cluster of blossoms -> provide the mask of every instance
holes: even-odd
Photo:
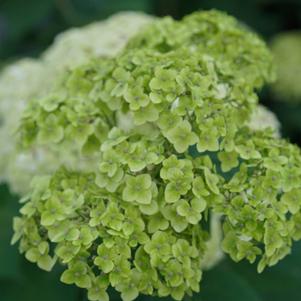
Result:
[[[15,138],[15,133],[24,109],[31,99],[38,99],[51,91],[65,74],[68,70],[88,61],[93,57],[108,57],[115,56],[125,45],[129,38],[133,36],[140,28],[151,22],[153,18],[144,14],[131,12],[123,12],[115,15],[104,21],[95,23],[78,29],[71,29],[59,35],[51,46],[37,59],[22,59],[6,67],[0,74],[0,138],[6,143],[1,146],[0,154],[0,180],[8,182],[12,191],[19,194],[27,193],[30,181],[34,175],[52,172],[62,163],[84,169],[88,162],[81,162],[77,153],[73,149],[69,151],[58,149],[50,149],[33,146],[29,150],[19,149]]]
[[[288,32],[277,35],[273,40],[271,46],[275,59],[275,63],[277,67],[277,81],[272,85],[272,89],[276,99],[296,103],[301,102],[301,73],[300,69],[301,59],[301,32]]]
[[[64,282],[88,289],[89,300],[108,300],[107,288],[111,286],[120,292],[123,301],[131,301],[140,294],[172,297],[177,300],[198,291],[203,269],[208,267],[208,249],[212,240],[211,222],[219,216],[223,235],[222,248],[235,261],[246,259],[252,263],[259,258],[258,271],[276,263],[290,252],[293,240],[301,239],[301,154],[298,148],[277,137],[271,128],[261,130],[250,127],[250,120],[258,108],[256,90],[273,77],[270,54],[264,43],[255,35],[240,25],[234,18],[215,11],[195,13],[177,22],[168,17],[155,21],[135,36],[118,55],[112,58],[94,59],[69,71],[54,91],[27,106],[18,131],[19,144],[25,149],[33,146],[68,149],[71,144],[81,157],[94,163],[82,171],[64,165],[50,176],[36,177],[32,183],[31,193],[23,199],[22,216],[15,218],[13,243],[20,240],[20,251],[31,261],[47,271],[58,261],[68,266],[60,278]]]

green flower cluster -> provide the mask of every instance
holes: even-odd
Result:
[[[301,88],[300,84],[301,80],[301,72],[299,67],[301,63],[301,32],[285,32],[276,36],[273,40],[271,44],[271,48],[275,58],[275,62],[277,69],[277,80],[271,87],[276,99],[281,101],[296,102],[301,102]]]
[[[24,109],[31,99],[38,99],[48,94],[65,75],[66,71],[84,63],[94,57],[111,57],[116,55],[125,45],[128,40],[142,27],[151,22],[154,18],[141,13],[131,12],[121,12],[104,21],[98,22],[79,28],[67,30],[59,35],[51,46],[37,59],[21,59],[6,67],[0,74],[0,138],[6,143],[1,145],[0,152],[0,180],[7,182],[14,193],[23,194],[28,192],[29,183],[34,175],[54,172],[61,163],[80,169],[85,169],[91,165],[90,161],[81,158],[73,147],[67,145],[62,149],[32,146],[29,150],[19,150],[15,136],[15,132],[18,127]],[[49,118],[47,123],[50,127],[54,118]]]
[[[145,31],[139,33],[132,38],[127,46],[130,48],[148,48],[163,53],[178,49],[184,47],[188,47],[190,51],[205,54],[214,59],[215,63],[223,70],[223,74],[227,73],[243,80],[253,87],[259,88],[267,81],[269,82],[274,80],[274,69],[272,63],[271,56],[264,42],[254,33],[250,31],[247,27],[240,23],[233,17],[224,15],[217,11],[212,10],[203,14],[197,12],[187,16],[180,22],[176,22],[170,18],[165,18],[148,27]],[[219,92],[222,96],[226,92],[224,87],[219,87]]]
[[[122,53],[115,59],[96,61],[76,69],[63,81],[61,91],[52,95],[28,108],[21,124],[21,135],[24,146],[31,145],[33,139],[45,144],[44,136],[50,144],[61,142],[80,135],[84,138],[96,136],[96,130],[90,133],[91,124],[99,118],[106,124],[114,125],[114,120],[109,116],[111,112],[131,113],[135,125],[141,125],[150,122],[157,122],[163,134],[178,152],[185,152],[189,146],[197,143],[199,151],[216,151],[219,147],[218,138],[223,137],[225,143],[231,140],[238,126],[245,123],[257,100],[254,89],[259,87],[267,80],[274,76],[270,67],[271,59],[269,53],[263,42],[253,34],[243,29],[235,19],[213,11],[208,13],[194,14],[179,22],[166,18],[156,22],[141,34],[147,40],[153,41],[149,36],[156,37],[154,42],[142,48],[139,35],[133,39]],[[196,40],[194,36],[201,36],[207,34],[207,40]],[[160,43],[166,44],[171,50],[159,48]],[[213,34],[207,28],[210,24],[214,27]],[[49,101],[56,104],[49,108],[46,106]],[[50,110],[53,114],[45,121],[45,114],[49,115]],[[213,44],[215,51],[204,45]],[[51,129],[51,136],[47,131],[47,127]],[[77,126],[83,126],[83,129],[77,130]],[[182,35],[184,40],[177,41]],[[91,101],[86,104],[87,96]],[[217,113],[222,110],[223,116]],[[191,121],[185,120],[186,115]]]
[[[165,205],[163,190],[159,189],[149,174],[140,174],[136,176],[125,175],[121,188],[112,193],[96,184],[95,175],[74,173],[61,169],[51,179],[48,177],[40,179],[35,183],[31,199],[21,209],[24,218],[15,218],[14,223],[15,234],[13,242],[21,237],[20,249],[28,260],[35,262],[43,269],[50,270],[57,260],[67,265],[68,269],[62,275],[61,280],[66,283],[74,283],[80,287],[88,289],[89,300],[108,300],[106,290],[109,284],[121,293],[123,300],[132,300],[137,297],[139,292],[150,295],[155,292],[162,296],[172,295],[176,299],[181,299],[187,290],[198,291],[201,277],[200,260],[205,247],[205,233],[197,224],[206,205],[200,198],[192,200],[190,209],[188,200],[171,205]],[[181,219],[185,226],[180,228],[175,221]],[[186,218],[185,214],[192,210],[194,217]],[[174,227],[170,227],[168,220],[173,221]],[[179,217],[174,211],[177,207],[180,213]]]
[[[108,300],[107,287],[114,287],[125,301],[132,301],[140,294],[172,297],[177,300],[198,291],[203,269],[209,266],[207,253],[212,245],[218,247],[211,228],[213,220],[219,215],[223,234],[223,249],[236,261],[246,259],[252,263],[259,258],[258,271],[276,263],[290,252],[293,240],[300,240],[301,200],[301,154],[298,148],[276,137],[272,129],[258,130],[250,127],[250,119],[258,107],[256,90],[273,77],[269,52],[263,42],[255,35],[249,32],[230,16],[214,11],[196,13],[179,21],[166,18],[156,21],[130,41],[127,47],[114,58],[95,59],[69,72],[62,81],[60,88],[27,107],[18,132],[21,145],[25,148],[37,145],[62,148],[71,143],[82,156],[94,159],[94,168],[89,172],[74,171],[63,167],[50,177],[37,177],[33,183],[32,190],[21,210],[22,217],[15,218],[13,243],[20,239],[20,250],[27,258],[49,271],[57,260],[68,266],[60,280],[87,289],[89,300]]]

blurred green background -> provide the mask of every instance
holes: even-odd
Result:
[[[56,34],[70,27],[81,26],[95,20],[101,20],[116,12],[124,10],[137,10],[160,16],[169,15],[179,18],[195,10],[215,8],[225,11],[235,16],[262,35],[268,42],[278,33],[283,31],[301,29],[301,0],[144,0],[0,0],[0,68],[20,57],[27,56],[36,56],[51,44]],[[236,264],[227,259],[212,270],[205,273],[200,294],[186,300],[207,301],[301,301],[301,243],[295,245],[293,253],[275,267],[269,269],[259,276],[255,267],[243,262]],[[81,301],[86,300],[85,293],[80,289],[60,283],[59,279],[60,269],[50,273],[40,270],[34,265],[27,262],[19,254],[16,246],[11,247],[9,243],[12,233],[11,220],[18,210],[17,196],[12,196],[4,184],[0,188],[0,301]],[[274,101],[268,88],[261,92],[261,101],[276,113],[282,125],[282,135],[301,146],[301,105],[296,105]],[[139,301],[154,301],[159,299],[140,296]],[[112,300],[116,301],[121,299],[117,295],[112,294]]]

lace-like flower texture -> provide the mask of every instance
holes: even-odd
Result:
[[[222,215],[223,236],[223,249],[235,261],[246,259],[252,263],[259,257],[258,271],[276,263],[290,252],[292,241],[301,238],[300,226],[301,158],[299,149],[285,141],[277,138],[271,130],[251,130],[246,126],[257,105],[256,90],[273,77],[270,55],[264,43],[255,35],[247,30],[231,17],[215,11],[195,13],[178,22],[166,17],[157,21],[130,41],[128,45],[116,58],[93,61],[70,72],[61,85],[61,89],[27,109],[19,131],[21,142],[24,147],[35,144],[51,145],[74,141],[84,157],[98,153],[100,159],[95,165],[95,171],[90,173],[76,172],[61,167],[53,176],[34,179],[32,192],[21,211],[22,216],[14,220],[14,242],[20,239],[20,249],[29,260],[49,271],[57,259],[68,267],[60,280],[88,289],[89,300],[108,300],[107,289],[110,285],[120,292],[123,301],[131,301],[140,294],[172,297],[177,300],[183,299],[184,295],[198,292],[210,233],[209,226],[213,213]]]

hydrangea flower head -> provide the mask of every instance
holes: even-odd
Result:
[[[272,129],[253,129],[249,123],[257,107],[256,90],[273,77],[270,53],[262,41],[233,18],[215,11],[196,13],[177,22],[167,17],[156,21],[132,39],[116,57],[103,59],[96,58],[70,71],[47,100],[55,95],[53,103],[43,100],[35,101],[27,108],[18,132],[20,144],[25,148],[39,144],[61,148],[72,143],[80,156],[93,158],[94,164],[90,170],[81,171],[62,166],[51,176],[35,179],[32,191],[14,224],[15,234],[13,241],[20,240],[20,250],[29,259],[48,269],[58,260],[67,266],[60,280],[87,289],[90,300],[108,300],[107,289],[110,285],[120,293],[123,301],[132,301],[140,294],[163,297],[170,296],[176,300],[182,300],[185,296],[198,292],[203,270],[210,266],[208,252],[219,247],[213,232],[216,215],[220,217],[223,250],[235,261],[246,259],[252,263],[258,258],[258,271],[276,263],[290,252],[293,241],[301,238],[299,224],[301,215],[300,206],[301,154],[297,147],[277,137]]]

